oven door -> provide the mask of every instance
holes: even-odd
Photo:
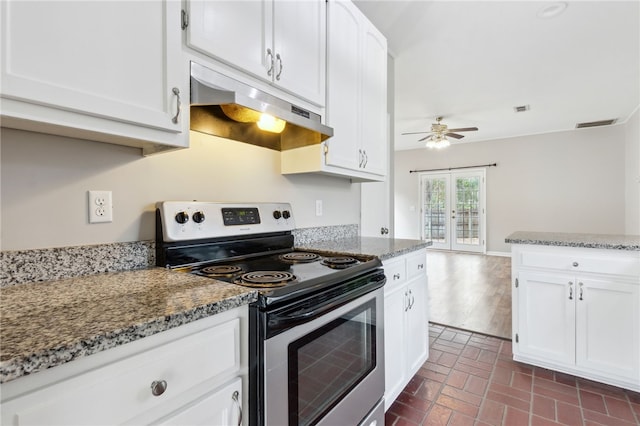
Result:
[[[384,424],[384,412],[381,419],[372,419],[370,414],[382,399],[384,391],[383,308],[383,288],[379,287],[309,321],[291,328],[264,341],[264,416],[266,425],[359,425],[367,418],[367,424]]]

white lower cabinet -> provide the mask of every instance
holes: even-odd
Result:
[[[634,390],[640,390],[640,253],[629,251],[514,245],[512,249],[513,301],[513,345],[514,359],[520,361],[556,370]]]
[[[428,292],[426,270],[426,250],[418,250],[383,262],[386,277],[384,309],[385,313],[384,325],[385,335],[385,411],[389,408],[404,388],[421,367],[428,357]]]
[[[233,425],[240,424],[247,373],[246,332],[246,307],[235,309],[47,370],[2,384],[2,425],[84,425],[147,424],[151,423]]]

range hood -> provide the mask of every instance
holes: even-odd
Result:
[[[191,117],[190,126],[191,130],[281,151],[320,143],[333,135],[333,128],[321,124],[321,116],[212,70],[196,63],[191,62]],[[285,126],[280,132],[261,130],[257,123],[265,114],[280,127]]]

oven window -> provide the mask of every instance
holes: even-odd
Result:
[[[288,349],[289,417],[289,425],[314,425],[376,367],[376,317],[375,298],[290,344]]]

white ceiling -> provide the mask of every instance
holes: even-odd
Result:
[[[483,1],[355,0],[356,4],[388,39],[389,51],[395,59],[395,150],[425,147],[420,135],[402,136],[403,132],[427,131],[438,115],[445,116],[443,123],[452,128],[477,126],[479,131],[465,133],[462,143],[575,129],[577,123],[617,118],[617,125],[625,123],[640,104],[640,1],[570,1],[563,13],[552,18],[538,18],[537,14],[544,7],[558,2],[502,1]],[[514,106],[529,105],[530,111],[515,114]]]

